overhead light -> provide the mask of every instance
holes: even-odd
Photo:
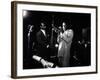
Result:
[[[25,9],[23,12],[23,17],[25,17],[29,14],[28,13]]]

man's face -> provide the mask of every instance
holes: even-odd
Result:
[[[47,28],[46,27],[44,23],[41,23],[41,28],[43,29]]]
[[[30,29],[31,33],[32,31],[33,26],[31,24]]]
[[[63,30],[66,30],[66,23],[64,21],[62,24]]]

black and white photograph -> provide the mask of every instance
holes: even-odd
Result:
[[[97,44],[97,32],[96,34],[97,28],[97,16],[96,12],[97,10],[96,6],[91,6],[71,5],[51,4],[42,3],[20,2],[13,2],[12,5],[12,12],[14,19],[13,17],[12,24],[12,33],[13,31],[12,38],[12,49],[13,47],[12,54],[12,76],[15,77],[29,77],[48,76],[67,75],[75,74],[96,73],[97,71]]]
[[[44,68],[61,67],[65,67],[84,66],[90,66],[91,64],[91,26],[91,19],[90,14],[79,13],[57,12],[49,12],[37,11],[33,11],[23,10],[23,54],[23,67],[24,69],[37,68]]]

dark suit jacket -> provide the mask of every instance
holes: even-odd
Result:
[[[37,43],[38,55],[44,58],[46,58],[47,54],[48,56],[47,51],[47,47],[46,49],[47,43],[47,37],[45,36],[44,35],[42,31],[40,29],[39,33],[38,31],[36,35],[37,41]]]

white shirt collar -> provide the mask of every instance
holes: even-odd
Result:
[[[45,30],[41,29],[41,30],[46,37],[46,35]]]

